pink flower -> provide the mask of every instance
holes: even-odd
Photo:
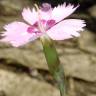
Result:
[[[27,23],[15,21],[9,24],[4,26],[4,29],[7,31],[3,32],[3,34],[4,38],[0,40],[2,41],[0,42],[8,42],[12,44],[13,46],[17,47],[25,44],[36,39],[45,34],[47,34],[51,39],[56,40],[62,40],[72,38],[75,36],[76,37],[80,36],[79,32],[82,31],[83,31],[83,27],[87,25],[85,24],[84,20],[74,19],[63,19],[65,18],[71,14],[76,10],[78,6],[76,7],[75,7],[72,5],[71,4],[67,5],[65,3],[62,5],[60,5],[54,8],[51,8],[49,5],[48,9],[45,5],[46,9],[44,11],[44,6],[43,4],[43,8],[39,9],[39,13],[41,19],[37,18],[40,17],[38,16],[38,12],[33,8],[32,10],[28,8],[24,8],[22,14],[23,19],[27,22]],[[40,28],[38,26],[38,20],[41,23],[44,28],[46,32],[41,32]]]

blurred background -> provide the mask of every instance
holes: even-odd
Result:
[[[67,93],[68,96],[96,96],[96,0],[0,0],[0,32],[4,31],[3,26],[13,21],[22,21],[22,18],[21,13],[23,8],[26,7],[33,7],[34,3],[36,3],[40,5],[45,2],[50,3],[51,3],[53,7],[54,7],[65,2],[75,4],[80,4],[80,7],[70,16],[67,18],[76,18],[83,19],[87,22],[87,26],[84,31],[85,32],[81,32],[81,36],[79,38],[75,38],[68,40],[54,42],[59,55],[61,63],[62,63],[64,67],[64,71],[66,75]],[[24,46],[18,48],[14,48],[10,45],[6,43],[0,43],[0,96],[60,96],[59,91],[57,88],[57,84],[56,83],[49,72],[44,55],[42,49],[41,43],[38,39],[36,41],[29,43]]]

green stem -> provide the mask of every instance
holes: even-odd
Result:
[[[50,72],[56,81],[60,90],[60,92],[61,96],[65,96],[65,79],[64,70],[61,64],[60,63],[57,52],[54,46],[53,41],[47,36],[45,35],[40,38],[40,39],[42,43],[45,56],[49,69]]]

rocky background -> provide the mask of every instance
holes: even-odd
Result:
[[[0,43],[0,96],[60,96],[59,91],[57,88],[56,84],[51,75],[49,72],[45,59],[44,55],[43,55],[41,43],[37,40],[33,42],[25,45],[25,46],[17,48],[13,48],[10,44]],[[61,62],[62,63],[64,67],[64,71],[66,75],[67,85],[67,95],[70,96],[96,96],[96,5],[95,0],[81,0],[80,5],[81,3],[81,5],[76,12],[69,17],[70,18],[80,18],[86,20],[87,24],[87,27],[86,27],[84,32],[82,32],[80,37],[68,40],[54,42],[57,49]],[[0,0],[0,29],[1,33],[3,30],[2,26],[11,22],[15,20],[21,20],[21,12],[24,7],[31,6],[32,8],[33,3],[31,2],[37,2],[33,0],[27,1],[29,0]],[[57,3],[52,3],[53,6],[57,5]]]

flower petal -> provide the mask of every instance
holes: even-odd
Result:
[[[41,19],[48,20],[50,20],[52,16],[52,10],[51,9],[48,11],[44,11],[40,10]]]
[[[85,22],[83,20],[75,19],[67,19],[63,21],[62,21],[54,26],[50,29],[47,31],[47,33],[50,37],[51,38],[54,40],[62,40],[72,38],[73,36],[77,37],[81,35],[77,32],[83,31],[83,27],[87,25],[83,23]]]
[[[24,8],[22,13],[23,19],[29,23],[29,24],[33,25],[38,19],[38,17],[37,13],[34,8],[31,10],[29,9],[31,8]]]
[[[65,18],[71,14],[76,10],[78,6],[76,7],[75,7],[72,5],[71,4],[67,5],[66,4],[65,2],[63,5],[60,5],[54,8],[52,12],[52,19],[56,20],[58,22]]]
[[[4,27],[6,31],[4,32],[5,33],[1,35],[6,37],[4,37],[4,38],[0,40],[2,42],[8,42],[12,44],[13,46],[17,47],[25,44],[33,40],[38,38],[40,36],[34,33],[31,34],[27,32],[27,30],[29,26],[29,25],[26,24],[22,22],[13,22],[5,26]]]

